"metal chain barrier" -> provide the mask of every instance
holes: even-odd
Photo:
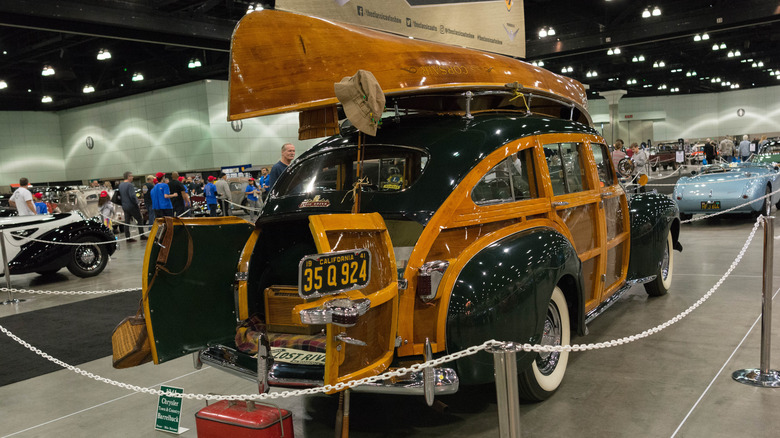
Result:
[[[637,334],[609,341],[587,344],[577,344],[560,346],[521,344],[513,342],[501,342],[494,340],[489,340],[479,345],[426,362],[413,365],[407,368],[401,368],[379,375],[337,384],[299,390],[258,394],[224,395],[182,393],[178,394],[120,382],[97,375],[66,363],[51,356],[21,339],[0,324],[0,330],[19,344],[44,358],[69,370],[95,380],[115,386],[146,394],[172,396],[189,399],[206,400],[256,400],[284,398],[337,391],[361,385],[403,376],[411,372],[417,372],[427,368],[436,366],[478,353],[480,351],[498,348],[530,352],[555,352],[586,351],[613,347],[636,341],[653,335],[681,320],[711,297],[729,276],[741,261],[754,237],[763,216],[757,220],[746,241],[737,256],[722,277],[697,301],[685,310],[670,320]]]
[[[132,239],[136,238],[132,236],[127,238],[111,240],[107,241],[91,242],[82,242],[78,243],[66,242],[57,242],[16,235],[12,235],[14,239],[24,239],[30,241],[45,243],[56,245],[73,246],[96,245],[103,245],[107,244],[123,242]],[[7,242],[12,245],[17,247],[21,247],[25,243],[17,244],[12,241],[12,239],[6,239]],[[151,231],[148,231],[143,233],[139,233],[138,236],[148,236]]]
[[[4,287],[0,287],[0,292],[28,293],[29,294],[56,295],[86,295],[109,294],[122,293],[126,292],[141,291],[140,287],[107,290],[89,291],[56,291],[58,290],[50,291],[44,290],[22,289]]]
[[[256,211],[260,211],[262,210],[262,206],[261,208],[257,208],[246,206],[241,205],[228,200],[223,200],[227,203],[242,209]]]

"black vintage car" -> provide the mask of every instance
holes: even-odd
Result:
[[[67,213],[59,213],[51,215],[40,215],[0,217],[0,229],[4,232],[6,243],[6,252],[8,257],[10,274],[21,274],[34,272],[45,275],[54,273],[66,266],[72,274],[81,277],[89,277],[97,275],[106,267],[110,256],[116,249],[115,236],[99,219],[87,219],[78,210]],[[0,276],[5,274],[0,269]]]

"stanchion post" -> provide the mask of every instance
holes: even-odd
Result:
[[[495,347],[490,351],[494,355],[495,378],[499,424],[499,437],[504,438],[520,438],[521,434],[520,428],[518,382],[517,377],[516,354],[514,347],[510,344],[509,346]]]
[[[772,320],[773,266],[774,236],[774,216],[764,217],[764,237],[762,299],[762,316],[761,335],[760,368],[756,369],[743,369],[733,372],[732,377],[738,382],[754,386],[780,388],[780,372],[770,369],[771,331]]]
[[[0,247],[2,255],[2,259],[4,268],[4,274],[6,285],[7,290],[8,288],[8,299],[0,304],[5,305],[18,303],[25,300],[14,299],[11,290],[10,276],[10,272],[5,244],[5,236],[4,231],[0,229]]]

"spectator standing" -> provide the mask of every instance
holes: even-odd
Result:
[[[289,165],[295,157],[295,146],[291,143],[286,143],[282,146],[281,153],[281,158],[271,169],[268,180],[269,189],[272,189],[274,184],[282,173]]]
[[[213,182],[216,178],[211,175],[208,178],[208,182],[203,188],[205,198],[209,211],[211,217],[217,217],[217,189]]]
[[[153,187],[152,194],[152,200],[155,216],[157,218],[174,216],[173,207],[172,203],[170,199],[177,195],[170,193],[170,189],[168,184],[170,180],[165,174],[159,173],[158,172],[157,177],[160,182]]]
[[[616,173],[618,170],[619,162],[627,156],[623,149],[624,144],[622,139],[617,139],[614,144],[614,149],[612,153],[612,160]]]
[[[126,240],[129,242],[137,241],[131,237],[131,219],[135,220],[138,226],[137,230],[142,240],[146,240],[147,236],[143,232],[144,225],[140,210],[136,196],[136,190],[133,184],[133,173],[127,170],[123,175],[124,181],[119,185],[118,189],[121,202],[124,213],[126,224],[124,227]]]
[[[229,201],[232,201],[231,196],[230,189],[229,185],[227,181],[227,176],[223,171],[218,178],[215,183],[217,191],[217,195],[220,199],[223,216],[227,216],[230,215],[230,206]]]
[[[708,138],[703,148],[706,161],[710,165],[714,164],[715,154],[715,145],[711,138]]]
[[[269,177],[269,172],[266,166],[261,169],[261,173],[258,179],[258,185],[261,191],[262,201],[265,202],[267,198],[270,187],[268,183]]]
[[[169,183],[168,182],[170,194],[175,195],[172,199],[173,210],[177,216],[184,216],[186,211],[190,208],[190,199],[186,188],[182,182],[183,178],[179,176],[178,172],[174,172],[170,175],[172,176]]]
[[[9,201],[9,206],[16,208],[18,216],[35,215],[36,208],[34,206],[32,193],[27,189],[29,182],[28,178],[22,177],[19,182],[19,187],[14,192]]]
[[[730,137],[726,136],[719,144],[719,147],[718,147],[720,155],[727,163],[733,161],[734,151],[734,144]]]
[[[747,139],[749,138],[747,134],[743,135],[743,140],[739,143],[738,150],[740,157],[743,162],[747,160],[751,155],[750,148],[751,142]]]
[[[248,184],[245,189],[245,193],[247,198],[249,209],[250,222],[254,222],[259,214],[260,205],[258,196],[259,192],[258,188],[255,184],[254,178],[249,178]]]
[[[642,193],[646,192],[645,186],[639,184],[639,178],[643,175],[647,174],[646,168],[647,160],[647,156],[644,150],[640,149],[637,143],[632,143],[631,148],[633,152],[631,159],[635,165],[635,175],[636,189],[637,193]]]
[[[102,221],[109,229],[112,229],[112,220],[114,213],[114,204],[110,201],[110,197],[107,191],[102,190],[99,196],[98,206]],[[129,229],[126,226],[125,229]]]
[[[39,192],[33,195],[33,196],[35,200],[34,205],[36,210],[36,214],[48,214],[48,208],[45,202],[42,201],[43,194]]]
[[[155,184],[153,182],[156,178],[152,175],[146,175],[146,181],[142,187],[142,192],[145,206],[147,211],[148,217],[148,221],[147,225],[151,227],[154,221],[155,216],[151,194],[151,190],[153,189]]]

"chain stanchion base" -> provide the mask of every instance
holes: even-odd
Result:
[[[768,373],[762,373],[760,369],[743,369],[732,372],[732,378],[737,382],[753,386],[775,388],[780,388],[780,373],[776,370],[769,370]]]
[[[9,299],[0,303],[0,305],[7,305],[16,304],[27,301],[26,299],[20,299],[12,298],[14,299]]]

